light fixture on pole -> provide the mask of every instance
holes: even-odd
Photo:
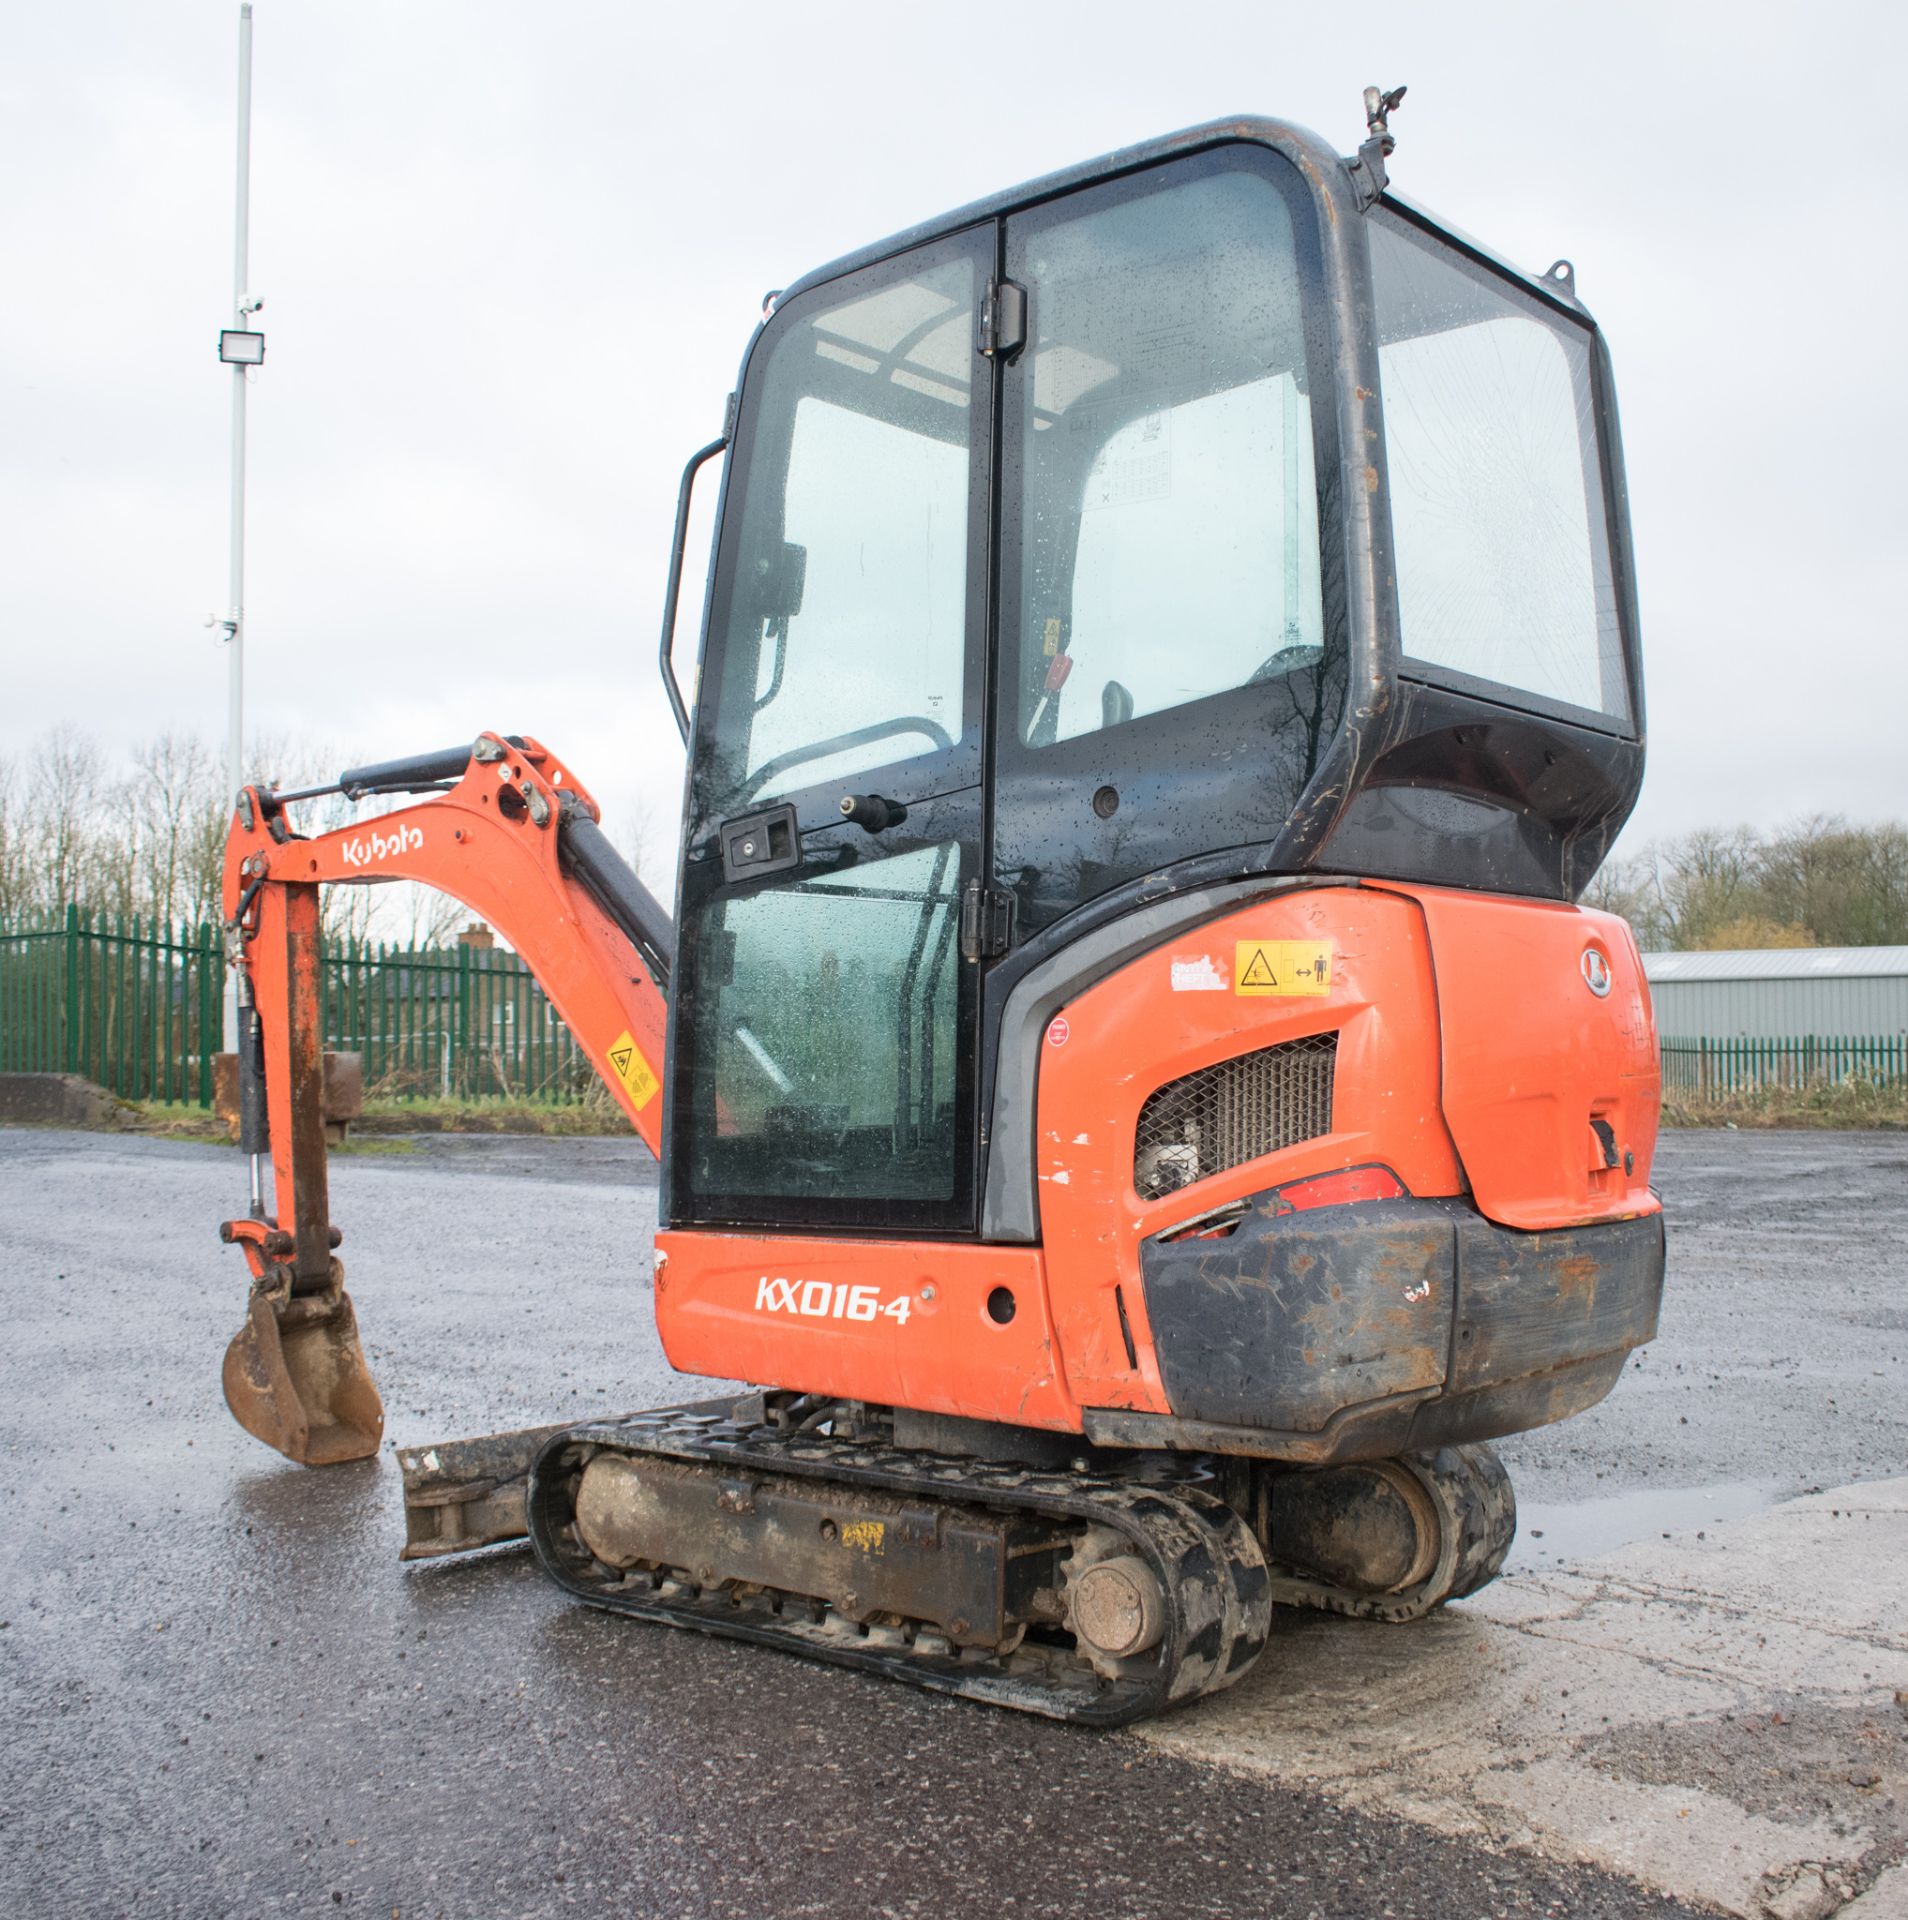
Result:
[[[229,588],[227,613],[217,621],[228,647],[228,789],[235,799],[244,782],[244,509],[246,446],[246,400],[248,369],[263,364],[266,339],[248,323],[264,304],[249,293],[249,194],[253,7],[248,1],[240,9],[237,132],[233,324],[219,333],[219,360],[232,368]],[[230,1053],[239,1047],[238,983],[235,969],[228,969],[224,1005],[224,1047]]]

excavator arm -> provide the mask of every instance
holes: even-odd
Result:
[[[661,1152],[661,1069],[673,936],[668,917],[603,834],[595,801],[556,755],[532,738],[485,733],[471,745],[350,770],[331,786],[287,794],[250,786],[240,795],[226,850],[222,903],[240,1000],[239,1067],[241,1145],[252,1159],[250,1214],[223,1224],[220,1237],[243,1248],[253,1282],[246,1323],[226,1352],[223,1387],[234,1416],[253,1434],[297,1462],[323,1464],[370,1456],[382,1440],[383,1410],[360,1345],[330,1216],[322,1100],[323,1026],[319,891],[324,885],[414,881],[451,894],[489,922],[526,963],[651,1152]],[[290,808],[338,791],[353,797],[425,793],[415,804],[310,838],[295,831]]]

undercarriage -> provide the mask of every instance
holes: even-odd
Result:
[[[544,1570],[577,1599],[631,1616],[770,1646],[953,1694],[1083,1724],[1118,1725],[1231,1686],[1264,1651],[1277,1603],[1401,1623],[1475,1590],[1498,1572],[1515,1534],[1515,1501],[1498,1457],[1482,1443],[1320,1471],[1283,1469],[1262,1461],[1079,1448],[1065,1437],[962,1421],[990,1458],[897,1445],[893,1411],[791,1393],[691,1404],[403,1453],[412,1558],[438,1557],[528,1535]]]

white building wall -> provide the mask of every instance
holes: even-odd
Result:
[[[1658,1031],[1663,1038],[1734,1038],[1877,1037],[1908,1033],[1908,974],[1874,977],[1710,979],[1652,979],[1651,988]]]

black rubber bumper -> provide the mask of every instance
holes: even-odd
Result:
[[[1141,1252],[1145,1303],[1171,1416],[1089,1412],[1087,1434],[1099,1443],[1210,1448],[1312,1462],[1342,1461],[1489,1438],[1549,1423],[1596,1403],[1614,1385],[1629,1351],[1654,1337],[1666,1265],[1662,1214],[1541,1233],[1519,1232],[1488,1221],[1464,1200],[1396,1200],[1284,1213],[1268,1195],[1226,1236],[1146,1242]]]

